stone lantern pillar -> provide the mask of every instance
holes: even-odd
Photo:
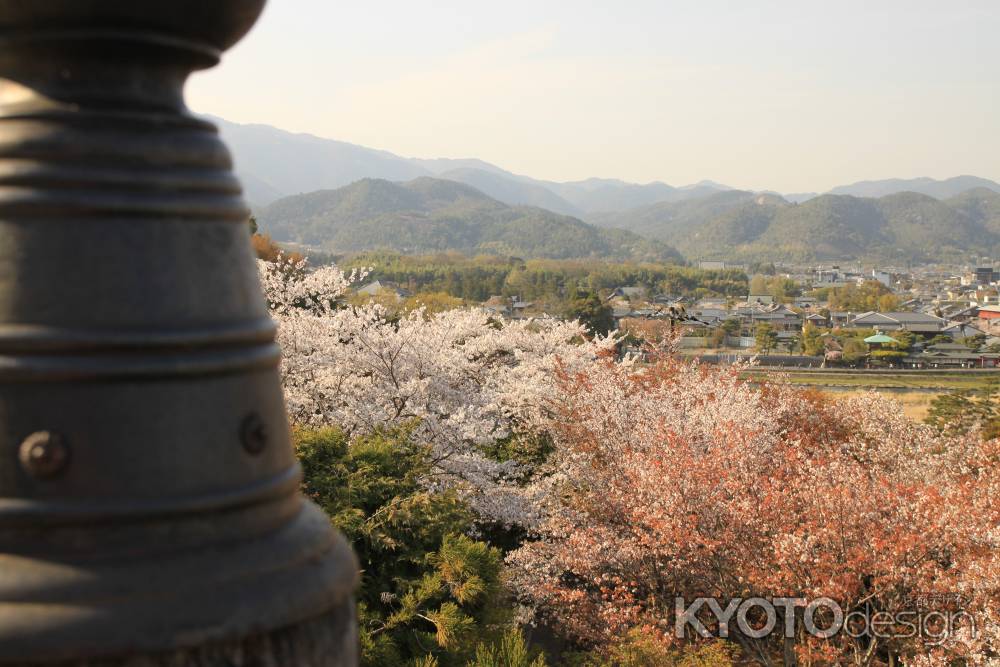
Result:
[[[182,87],[191,71],[209,67],[255,23],[265,0],[0,0],[0,665],[204,666],[321,667],[356,664],[356,630],[352,597],[358,571],[350,548],[319,510],[299,495],[300,472],[290,445],[277,368],[279,356],[249,247],[246,208],[226,150],[211,124],[188,113],[183,102]]]

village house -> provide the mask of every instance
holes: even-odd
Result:
[[[850,326],[853,324],[854,314],[847,311],[834,311],[830,313],[830,322],[831,326],[841,328]]]
[[[773,304],[766,306],[753,305],[737,307],[732,313],[741,320],[741,328],[744,336],[753,336],[757,325],[761,323],[767,323],[777,332],[791,332],[798,333],[802,326],[802,317],[793,310],[781,304]]]
[[[928,337],[938,334],[947,326],[947,322],[942,318],[925,313],[896,311],[897,312],[868,312],[857,315],[850,325],[857,328],[871,328],[886,331],[892,331],[905,330]]]
[[[807,323],[809,323],[816,327],[822,328],[826,328],[830,326],[830,322],[828,318],[818,313],[810,313],[803,318],[803,326]]]
[[[410,292],[399,287],[391,283],[375,280],[357,289],[358,294],[371,297],[378,296],[390,296],[400,301],[410,296]]]
[[[964,345],[953,343],[942,343],[929,346],[919,353],[909,355],[904,360],[905,365],[912,368],[992,368],[997,367],[1000,354],[972,350]]]
[[[670,306],[680,306],[689,302],[685,297],[666,294],[656,294],[650,301],[651,303]]]
[[[607,298],[608,300],[623,299],[628,301],[641,300],[645,299],[646,293],[646,288],[639,286],[630,286],[626,287],[618,287],[612,290]]]
[[[811,309],[816,308],[819,304],[817,298],[808,296],[802,296],[793,298],[793,306],[804,309]]]
[[[484,310],[500,316],[506,317],[511,314],[510,301],[506,298],[500,295],[493,295],[486,301],[481,306]]]
[[[979,329],[991,335],[1000,334],[1000,306],[983,306],[975,308],[975,318],[971,323]]]
[[[749,294],[746,299],[746,303],[751,304],[769,305],[775,303],[775,296],[768,294]]]
[[[979,335],[985,336],[986,332],[968,323],[961,323],[957,322],[944,327],[941,331],[942,334],[947,335],[956,340],[973,337]]]

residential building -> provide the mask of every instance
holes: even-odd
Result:
[[[907,366],[918,368],[996,368],[1000,362],[1000,354],[991,353],[972,350],[963,345],[952,343],[943,343],[929,346],[920,353],[912,354],[905,358],[903,363]]]
[[[872,328],[887,331],[907,330],[918,334],[933,335],[939,333],[947,324],[946,320],[926,313],[898,311],[900,312],[869,312],[860,314],[853,319],[851,326],[858,328]]]
[[[608,300],[619,298],[630,300],[641,300],[645,298],[646,292],[646,288],[639,286],[630,286],[626,287],[618,287],[611,291],[608,297]]]
[[[872,279],[881,283],[886,287],[891,288],[893,280],[892,279],[892,275],[886,272],[873,269],[871,277]]]
[[[991,335],[1000,334],[1000,306],[984,306],[976,308],[975,319],[972,323],[978,328]]]
[[[982,285],[985,284],[991,284],[1000,280],[1000,274],[993,267],[977,267],[975,270],[975,282]]]
[[[825,328],[830,326],[830,322],[828,318],[818,313],[810,313],[803,318],[803,325],[806,323],[810,323],[816,327]]]
[[[357,289],[357,293],[362,295],[371,296],[381,295],[384,296],[388,294],[392,296],[397,300],[402,300],[410,296],[409,292],[393,284],[377,280],[375,280]]]
[[[986,335],[986,332],[971,324],[967,323],[961,323],[957,322],[944,327],[941,331],[942,334],[950,336],[955,340],[981,335]]]
[[[775,296],[768,294],[750,294],[745,301],[749,304],[760,304],[767,305],[775,303]]]

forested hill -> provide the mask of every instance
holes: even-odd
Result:
[[[912,192],[903,192],[872,199],[847,195],[822,195],[796,205],[776,195],[736,191],[729,191],[694,200],[672,203],[666,202],[594,219],[600,225],[623,229],[668,242],[692,259],[733,259],[783,261],[837,260],[862,258],[918,261],[955,260],[971,253],[994,254],[1000,250],[1000,194],[988,188],[976,188],[943,200]]]
[[[616,260],[681,261],[678,252],[662,241],[653,241],[626,230],[599,228],[574,218],[532,206],[510,206],[489,197],[473,187],[452,181],[423,177],[403,184],[380,179],[364,179],[334,190],[324,190],[283,198],[257,211],[258,224],[277,241],[292,242],[340,253],[384,249],[407,253],[424,253],[454,250],[466,253],[483,253],[557,259],[590,257]]]

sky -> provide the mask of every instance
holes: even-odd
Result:
[[[708,179],[741,188],[793,192],[821,191],[859,180],[971,174],[1000,181],[1000,3],[996,0],[815,0],[761,1],[522,0],[415,3],[410,0],[271,0],[256,28],[212,70],[194,75],[186,90],[190,108],[241,123],[260,123],[385,150],[408,157],[480,158],[516,173],[560,182],[598,176],[638,182],[662,181],[677,186]]]

